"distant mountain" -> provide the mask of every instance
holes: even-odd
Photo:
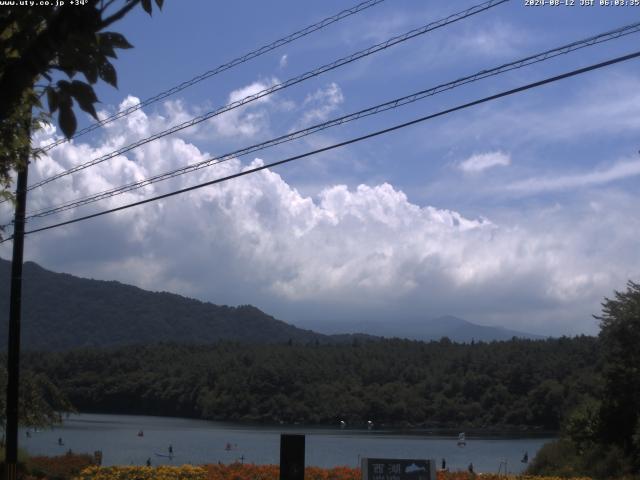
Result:
[[[220,306],[164,292],[152,292],[114,281],[102,281],[80,278],[67,274],[51,272],[32,262],[25,262],[23,270],[23,285],[22,346],[26,349],[62,350],[71,348],[168,342],[205,344],[221,340],[228,340],[255,343],[306,342],[330,342],[351,341],[353,337],[346,335],[331,337],[295,327],[273,317],[250,305],[236,307]],[[8,332],[10,262],[0,258],[0,332]],[[1,341],[0,350],[6,350],[6,341]]]
[[[395,319],[391,322],[361,322],[349,325],[347,329],[343,323],[310,325],[310,327],[322,331],[338,331],[347,332],[366,331],[367,334],[385,337],[396,337],[427,341],[440,339],[446,337],[453,341],[467,343],[473,341],[482,341],[486,342],[493,341],[509,340],[514,337],[526,339],[542,339],[546,337],[500,327],[479,325],[454,316],[444,316],[429,320],[408,319],[410,320]]]
[[[487,326],[476,324],[454,316],[443,316],[421,323],[411,323],[403,325],[405,329],[409,329],[414,332],[415,338],[425,340],[438,339],[446,336],[452,340],[458,342],[483,341],[491,341],[510,340],[514,337],[526,339],[542,339],[546,337],[514,330],[498,326]]]
[[[165,292],[153,292],[117,282],[86,279],[47,270],[32,262],[25,262],[23,270],[23,292],[22,345],[24,349],[41,350],[62,350],[84,347],[106,347],[137,344],[151,344],[165,342],[207,344],[222,340],[256,343],[310,342],[331,343],[351,342],[355,339],[373,339],[377,336],[406,338],[420,340],[438,340],[444,336],[456,342],[508,340],[512,337],[538,339],[542,337],[499,327],[481,326],[450,315],[427,321],[410,320],[381,323],[320,323],[310,327],[325,332],[321,333],[285,323],[250,305],[235,307],[217,305]],[[0,258],[0,332],[6,332],[8,323],[10,263]],[[6,349],[6,342],[0,342],[0,350]]]

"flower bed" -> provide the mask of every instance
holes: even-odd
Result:
[[[69,479],[95,463],[94,457],[87,454],[79,454],[67,453],[67,454],[53,457],[41,456],[34,456],[27,459],[25,466],[32,477],[50,480],[65,480]]]
[[[177,467],[171,466],[148,467],[140,466],[121,466],[103,467],[93,466],[85,469],[77,476],[72,480],[128,480],[132,479],[141,480],[207,480],[207,471],[202,467],[187,465]]]
[[[279,465],[264,465],[242,464],[237,463],[229,465],[206,465],[207,473],[207,480],[279,480]],[[360,480],[360,469],[347,467],[322,468],[318,467],[305,467],[305,480]]]
[[[123,480],[127,479],[150,480],[279,480],[279,465],[260,465],[235,463],[227,465],[215,464],[198,467],[186,465],[181,467],[171,467],[167,466],[153,467],[89,467],[72,480]],[[324,468],[314,467],[305,467],[305,480],[360,480],[361,473],[359,468],[345,467]],[[494,474],[471,474],[465,471],[455,472],[448,472],[438,471],[436,480],[563,480],[559,477],[509,476]],[[587,478],[575,478],[574,480],[592,480]]]

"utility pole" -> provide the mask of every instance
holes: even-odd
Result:
[[[7,368],[8,374],[6,412],[6,448],[5,452],[6,480],[17,480],[18,424],[18,409],[20,361],[20,336],[22,276],[26,202],[28,169],[30,147],[27,147],[23,154],[23,165],[18,169],[16,192],[16,203],[14,221],[13,246],[11,273],[9,325]],[[30,129],[27,128],[27,138],[30,138]]]

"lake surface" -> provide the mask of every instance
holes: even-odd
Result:
[[[178,418],[97,414],[79,414],[68,417],[63,424],[52,429],[31,433],[30,439],[22,429],[18,445],[32,454],[59,455],[69,450],[78,453],[103,451],[103,465],[143,465],[149,457],[153,465],[168,464],[180,465],[186,463],[197,464],[241,461],[259,464],[279,464],[280,433],[306,434],[306,465],[329,467],[341,465],[358,466],[360,457],[435,459],[439,468],[442,457],[446,459],[447,467],[453,470],[466,468],[472,462],[477,472],[496,472],[505,460],[509,472],[518,473],[526,466],[520,461],[526,451],[531,460],[538,450],[551,437],[496,436],[466,435],[467,443],[465,447],[457,447],[457,435],[447,435],[424,431],[377,430],[362,430],[319,427],[285,426],[278,427],[252,426]],[[173,448],[173,459],[166,457],[169,445]],[[141,430],[145,433],[141,438],[136,434]],[[57,445],[60,437],[65,445]]]

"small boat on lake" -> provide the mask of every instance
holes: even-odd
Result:
[[[465,433],[463,432],[461,433],[459,433],[458,438],[457,445],[460,447],[464,447],[466,444],[466,440]]]

